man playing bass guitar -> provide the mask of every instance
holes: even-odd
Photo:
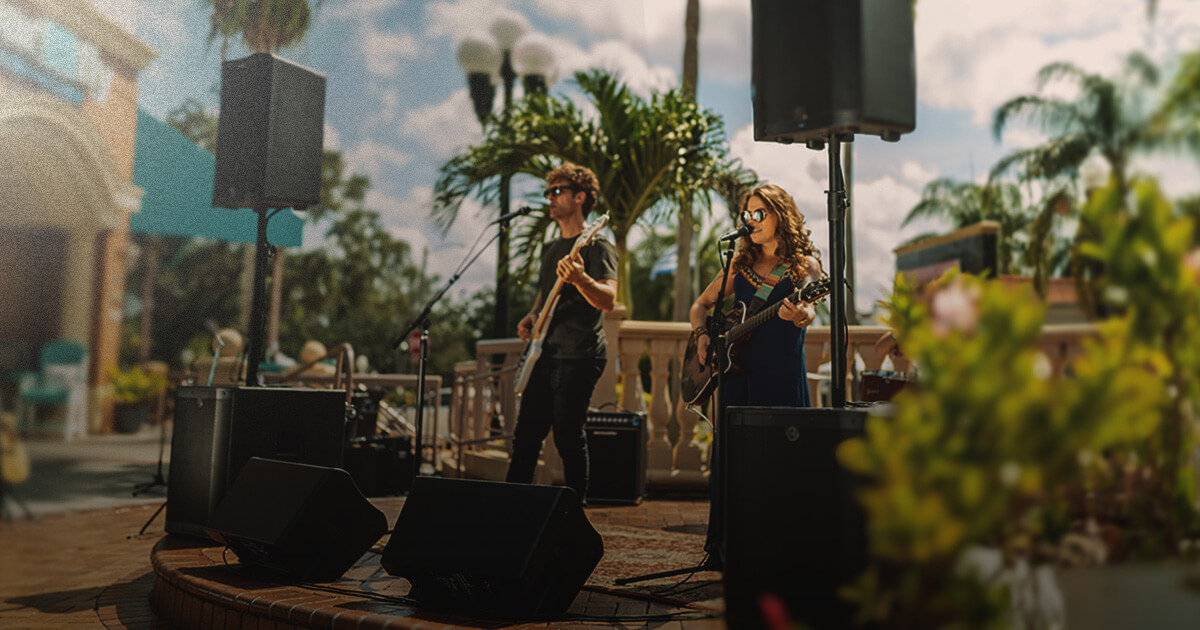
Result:
[[[506,478],[507,482],[532,483],[543,442],[552,427],[556,449],[562,458],[565,483],[585,501],[588,483],[588,458],[585,429],[588,406],[596,384],[606,365],[606,340],[603,328],[603,314],[615,307],[617,254],[612,244],[598,236],[571,256],[577,238],[585,233],[585,218],[597,203],[598,181],[592,170],[566,162],[546,175],[547,212],[559,226],[560,238],[544,245],[539,280],[539,293],[531,312],[518,322],[518,336],[529,342],[542,309],[551,309],[549,323],[543,332],[545,336],[523,393],[513,438],[512,453]],[[561,278],[562,283],[556,296],[551,294]]]
[[[795,302],[784,299],[809,281],[823,276],[818,252],[809,238],[810,232],[792,197],[778,185],[764,185],[753,190],[741,204],[740,220],[752,230],[739,239],[724,294],[749,306],[752,311],[778,303],[778,317],[769,320],[741,341],[736,353],[737,367],[726,374],[721,395],[726,406],[771,406],[810,407],[804,351],[805,330],[815,318],[815,306],[802,300]],[[722,274],[718,275],[691,306],[689,318],[697,338],[697,352],[702,361],[714,359],[708,356],[709,341],[705,321],[721,290]],[[714,567],[721,566],[720,544],[723,539],[721,507],[714,505],[710,512],[708,539],[705,548]],[[709,483],[716,481],[720,472],[713,469]],[[722,436],[716,436],[714,447],[719,449]]]

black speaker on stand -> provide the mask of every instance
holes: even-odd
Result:
[[[835,594],[838,588],[866,568],[865,516],[854,495],[855,478],[838,464],[835,451],[842,440],[863,435],[866,410],[809,408],[729,407],[726,432],[727,466],[725,599],[727,622],[731,628],[763,628],[758,599],[769,592],[783,601],[792,617],[818,629],[849,627],[853,610]]]
[[[912,5],[910,0],[752,0],[752,96],[755,139],[789,142],[825,141],[830,134],[878,135],[889,141],[915,129],[915,68]]]
[[[390,575],[407,578],[413,587],[411,596],[430,607],[452,612],[470,612],[501,618],[554,615],[565,613],[603,556],[603,540],[584,515],[579,497],[570,488],[417,476],[403,506],[380,563]]]
[[[258,214],[254,282],[248,340],[247,386],[258,385],[258,369],[263,357],[263,333],[266,296],[264,282],[271,248],[266,237],[269,219],[284,208],[302,209],[319,202],[322,180],[324,111],[326,79],[321,73],[267,53],[257,53],[245,58],[226,62],[222,65],[221,108],[219,118],[213,198],[213,206],[228,208],[251,208]]]
[[[828,145],[829,185],[827,192],[828,219],[830,223],[829,272],[832,285],[830,308],[832,325],[831,352],[832,359],[830,407],[843,408],[847,401],[845,382],[847,341],[843,323],[846,319],[846,289],[845,285],[847,188],[841,172],[841,143],[853,141],[855,134],[877,135],[891,142],[916,128],[915,58],[912,5],[910,0],[752,0],[752,97],[755,141],[803,142],[811,149],[822,150]]]

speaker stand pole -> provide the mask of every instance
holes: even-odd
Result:
[[[847,204],[845,186],[841,176],[840,159],[840,145],[842,138],[836,133],[832,133],[828,138],[829,186],[827,193],[828,219],[830,226],[830,255],[831,303],[830,308],[831,322],[831,408],[845,408],[847,400],[846,385],[847,331],[845,326],[846,298],[844,281],[846,256],[845,219]]]
[[[246,386],[257,386],[259,366],[263,359],[263,327],[265,323],[265,304],[266,298],[264,285],[268,263],[268,259],[271,247],[268,242],[267,235],[268,220],[280,210],[273,212],[268,208],[255,208],[258,218],[251,312],[248,333],[249,352],[247,361]]]

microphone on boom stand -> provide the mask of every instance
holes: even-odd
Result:
[[[723,235],[719,238],[719,242],[726,242],[735,240],[751,233],[753,229],[749,224],[743,224],[738,228]]]
[[[540,208],[535,208],[528,206],[522,206],[522,207],[512,212],[502,215],[491,223],[494,224],[506,222],[518,217],[526,215],[536,210],[540,210]]]

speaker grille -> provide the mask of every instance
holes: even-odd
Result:
[[[838,464],[835,451],[843,440],[863,434],[866,412],[860,410],[753,407],[729,407],[726,437],[728,456],[726,515],[727,528],[725,581],[727,614],[731,625],[759,626],[758,597],[768,591],[780,596],[795,617],[816,628],[848,627],[850,610],[838,599],[835,591],[865,568],[866,552],[865,517],[854,496],[855,479]]]
[[[221,102],[216,153],[213,206],[229,208],[304,208],[319,202],[323,151],[323,134],[326,79],[320,73],[266,53],[258,53],[245,58],[225,62],[222,67]]]

